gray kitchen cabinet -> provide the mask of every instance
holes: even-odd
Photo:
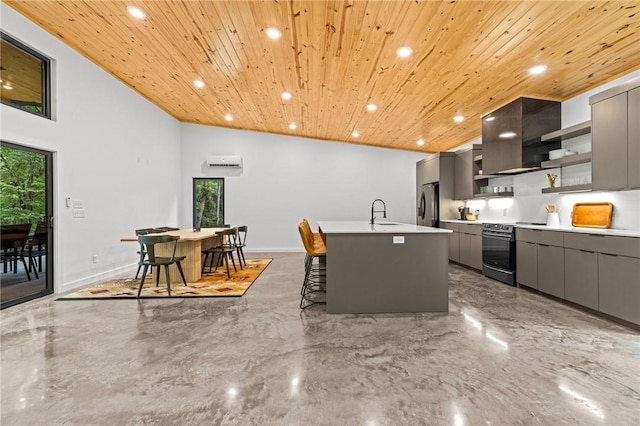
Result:
[[[473,223],[469,224],[463,224],[461,223],[459,227],[459,244],[460,258],[459,262],[464,265],[480,270],[482,270],[482,236],[481,238],[482,225]]]
[[[473,199],[475,194],[480,193],[478,181],[473,178],[479,174],[480,168],[478,163],[474,159],[482,154],[481,146],[475,145],[466,151],[460,153],[456,153],[455,161],[454,198],[458,200],[462,200]]]
[[[640,188],[640,87],[628,91],[628,179],[628,189],[636,189]]]
[[[592,186],[593,190],[612,190],[625,189],[627,185],[627,125],[628,121],[627,110],[627,93],[623,92],[615,96],[602,100],[591,105],[592,117]]]
[[[453,232],[449,234],[449,260],[451,261],[460,262],[460,250],[459,229],[459,225],[455,223],[441,222],[440,224],[440,228],[452,230]]]
[[[545,244],[537,244],[538,271],[538,290],[551,295],[561,298],[565,298],[565,275],[564,252],[564,248]]]
[[[528,241],[516,241],[516,278],[518,283],[536,289],[538,288],[538,270],[537,247],[536,243]]]
[[[598,256],[596,252],[579,249],[565,248],[564,252],[565,270],[565,299],[597,311],[598,307]]]
[[[640,258],[636,258],[618,255],[613,255],[605,253],[598,253],[598,262],[599,302],[599,311],[636,324],[640,324]]]
[[[604,190],[635,189],[640,188],[640,77],[604,91],[589,98],[592,116],[592,190]]]
[[[473,234],[464,233],[460,232],[460,263],[473,268],[480,270],[482,269],[482,241],[481,236]]]

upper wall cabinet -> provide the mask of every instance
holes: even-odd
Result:
[[[454,198],[458,200],[463,200],[472,199],[476,193],[479,193],[479,183],[473,178],[480,174],[480,168],[475,158],[482,154],[481,148],[476,145],[470,149],[460,153],[456,153],[455,161]]]
[[[483,117],[482,126],[483,172],[487,174],[502,173],[518,173],[529,170],[539,168],[542,161],[546,160],[550,150],[560,148],[560,141],[541,142],[541,135],[560,129],[561,125],[561,106],[559,102],[527,98],[520,98]]]
[[[592,185],[594,190],[619,190],[640,188],[640,79],[635,79],[624,84],[590,97],[592,120]]]

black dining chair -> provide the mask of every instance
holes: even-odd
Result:
[[[140,258],[139,265],[143,267],[142,279],[141,277],[138,294],[139,299],[149,267],[158,267],[155,279],[156,287],[159,283],[160,268],[164,265],[168,295],[171,296],[171,284],[169,272],[169,265],[176,264],[182,278],[184,285],[187,286],[187,282],[180,262],[186,258],[186,256],[175,256],[177,243],[180,238],[179,236],[165,235],[139,235],[138,240],[140,244]],[[173,242],[170,257],[160,257],[156,256],[156,244],[169,243]]]
[[[144,229],[139,229],[135,230],[136,236],[145,235],[153,233],[156,233],[163,232],[155,228],[142,228]],[[142,260],[146,257],[146,252],[141,252],[140,249],[137,253]],[[142,267],[142,266],[139,262],[135,278],[136,279],[138,279],[139,274]]]
[[[237,228],[236,252],[241,268],[243,263],[246,267],[246,262],[244,254],[243,249],[246,245],[247,229],[249,228],[245,225],[238,227]]]
[[[28,222],[27,224],[9,225],[2,225],[0,228],[0,237],[1,241],[0,252],[1,256],[0,261],[3,265],[5,273],[6,272],[7,262],[12,268],[15,274],[17,272],[18,261],[22,262],[28,280],[31,280],[30,272],[33,268],[36,278],[39,278],[32,258],[25,256],[25,251],[29,237],[30,232],[32,225]],[[30,263],[27,265],[27,258]]]
[[[212,272],[213,265],[216,254],[218,255],[215,270],[217,270],[223,260],[225,264],[228,278],[230,278],[229,259],[231,260],[235,272],[237,272],[233,254],[236,249],[237,228],[230,228],[217,232],[214,238],[214,245],[211,247],[202,251],[205,256],[202,266],[202,273],[204,273],[209,256],[211,256],[208,267],[210,272]]]
[[[29,262],[29,268],[33,267],[35,269],[37,263],[38,271],[36,272],[42,272],[42,257],[46,255],[47,251],[48,233],[48,226],[43,223],[38,223],[33,234],[28,241],[28,250],[27,254],[30,259]]]

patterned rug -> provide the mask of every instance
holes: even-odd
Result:
[[[228,278],[224,266],[219,268],[217,272],[205,273],[201,279],[194,283],[188,283],[186,287],[181,283],[175,283],[171,285],[171,296],[168,296],[166,285],[161,283],[157,288],[153,277],[147,275],[140,298],[169,298],[204,297],[239,297],[243,295],[270,263],[272,259],[246,259],[247,265],[241,270],[238,265],[238,271],[234,272],[231,266],[231,277]],[[61,300],[112,299],[129,299],[136,298],[140,281],[132,277],[116,279],[90,286],[84,288],[56,299]]]

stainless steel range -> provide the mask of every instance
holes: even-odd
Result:
[[[516,259],[515,226],[511,224],[484,223],[482,229],[482,247],[483,269],[483,275],[513,286],[516,286]]]

